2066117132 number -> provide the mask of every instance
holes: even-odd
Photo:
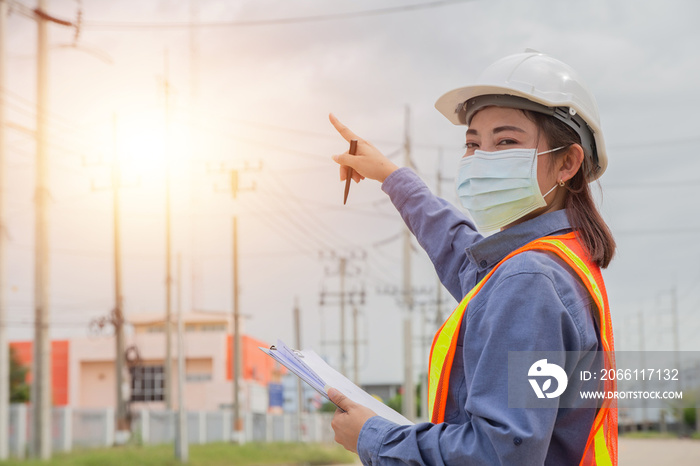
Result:
[[[610,369],[600,371],[600,380],[640,380],[677,381],[679,372],[678,369]]]

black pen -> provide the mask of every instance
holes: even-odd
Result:
[[[344,194],[344,204],[345,206],[348,196],[353,173],[354,170],[350,167],[347,167],[347,174],[345,187]],[[354,139],[350,141],[349,155],[356,155],[357,145],[358,141]]]

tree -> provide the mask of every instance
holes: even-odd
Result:
[[[329,401],[328,401],[324,403],[323,404],[319,410],[320,412],[325,413],[333,413],[336,411],[336,407],[337,408],[335,404]]]
[[[14,348],[10,347],[9,357],[10,361],[10,403],[27,403],[30,399],[30,388],[26,381],[26,376],[29,370],[26,366],[22,365],[18,358]]]
[[[393,397],[386,403],[389,407],[402,414],[403,414],[403,402],[402,387],[397,394]],[[420,417],[422,413],[421,386],[421,381],[415,385],[415,394],[414,398],[416,409],[415,407],[416,416]]]

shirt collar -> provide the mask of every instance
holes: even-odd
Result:
[[[556,234],[564,234],[572,229],[565,210],[563,209],[544,214],[484,238],[472,244],[466,251],[467,256],[480,272],[490,269],[511,252],[541,237]]]

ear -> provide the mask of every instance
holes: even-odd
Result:
[[[572,178],[578,171],[583,163],[584,155],[582,147],[578,144],[572,144],[568,149],[563,157],[559,159],[561,164],[559,168],[557,181],[561,180],[561,181],[565,182]]]

